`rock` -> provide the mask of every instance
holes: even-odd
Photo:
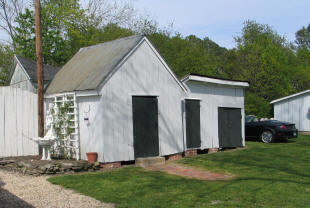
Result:
[[[60,170],[61,169],[57,166],[56,165],[53,169],[54,172],[59,172]]]
[[[151,166],[164,165],[165,163],[165,158],[163,157],[149,157],[147,158],[136,158],[135,163],[136,166],[139,167],[147,167]]]
[[[4,166],[8,164],[14,163],[16,161],[10,160],[1,160],[0,163],[0,165]]]
[[[22,173],[24,174],[28,171],[27,170],[24,166],[22,169]]]
[[[40,170],[44,171],[53,170],[54,166],[53,164],[46,164],[44,165],[39,167]]]
[[[57,173],[62,174],[66,173],[64,172],[66,171],[62,168],[59,168],[59,172]]]
[[[45,174],[46,171],[44,170],[37,170],[39,174]]]
[[[55,172],[53,171],[46,171],[45,174],[55,174]]]
[[[38,170],[31,170],[33,171],[28,171],[28,174],[31,175],[35,175],[40,174],[36,171]]]
[[[28,169],[34,169],[35,167],[34,168],[33,164],[23,161],[20,161],[18,164],[19,167],[24,167]]]
[[[75,165],[73,163],[65,162],[64,162],[60,164],[63,169],[65,170],[69,170]]]
[[[7,165],[7,162],[5,161],[0,161],[0,165],[3,166]]]
[[[84,170],[88,170],[89,166],[89,165],[86,161],[86,164],[84,161],[83,163],[79,163],[78,166],[79,166]]]
[[[84,168],[80,166],[73,166],[72,169],[73,171],[78,172],[76,171],[80,171]]]
[[[100,162],[96,162],[92,165],[95,167],[97,167],[95,168],[101,167],[100,164]]]

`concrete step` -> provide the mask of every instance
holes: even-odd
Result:
[[[139,167],[148,167],[153,166],[164,165],[165,163],[165,158],[163,157],[148,157],[146,158],[136,158],[135,163],[136,166]]]

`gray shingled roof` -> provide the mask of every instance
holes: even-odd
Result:
[[[80,49],[80,51],[74,55],[72,59],[60,70],[50,84],[46,92],[48,94],[76,91],[85,90],[92,90],[97,89],[102,82],[110,73],[137,44],[142,40],[143,36],[131,36],[129,37],[123,38],[93,46],[88,47]]]
[[[32,81],[37,82],[37,67],[36,62],[30,59],[19,56],[15,56],[19,63],[20,63],[27,73]],[[44,68],[44,81],[49,81],[53,79],[55,75],[60,69],[60,67],[55,67],[47,65],[44,65],[43,70]]]

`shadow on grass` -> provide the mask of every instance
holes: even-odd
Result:
[[[218,184],[217,186],[209,187],[205,194],[216,194],[221,193],[224,191],[222,190],[234,189],[237,185],[240,186],[240,184],[250,184],[247,182],[258,182],[254,184],[256,185],[255,186],[251,185],[252,186],[247,185],[251,189],[247,191],[249,191],[252,193],[257,193],[261,191],[266,189],[268,186],[273,187],[275,183],[290,184],[303,185],[310,185],[310,182],[302,182],[293,180],[281,179],[267,178],[247,177],[240,177],[242,178],[237,178],[230,180],[223,181],[226,183]]]
[[[278,165],[271,161],[268,165],[264,162],[259,163],[259,160],[264,160],[264,158],[255,157],[251,157],[247,156],[246,161],[238,160],[218,160],[215,162],[220,163],[220,166],[224,167],[228,165],[232,165],[232,164],[238,167],[250,167],[253,169],[260,169],[259,172],[263,172],[261,174],[267,170],[279,171],[284,172],[288,174],[292,177],[303,177],[309,179],[310,177],[310,173],[307,173],[307,171],[303,170],[298,171],[296,168],[294,168],[287,166]],[[278,154],[273,152],[273,156],[275,158],[279,157],[277,158],[285,157],[285,155]],[[298,160],[306,162],[305,163],[309,162],[309,160],[305,160],[301,158]],[[184,163],[184,164],[188,165],[193,166],[192,164]],[[268,159],[273,160],[273,158]],[[199,166],[202,167],[204,166]]]
[[[273,142],[276,143],[296,143],[296,140],[288,139],[277,139]]]
[[[276,139],[271,143],[296,143],[296,140],[292,139]],[[257,139],[253,138],[246,138],[245,142],[246,141],[247,142],[251,142],[262,143],[262,142],[258,137]]]
[[[8,191],[2,188],[6,184],[0,179],[0,207],[3,208],[34,208],[34,207],[18,197]]]

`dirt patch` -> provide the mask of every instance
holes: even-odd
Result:
[[[217,180],[222,180],[234,178],[232,177],[234,176],[220,173],[215,173],[213,172],[200,170],[193,167],[184,166],[173,163],[169,163],[164,165],[147,167],[146,170],[166,172],[164,173],[166,173],[180,176],[190,178],[202,180],[208,180],[212,181]]]

